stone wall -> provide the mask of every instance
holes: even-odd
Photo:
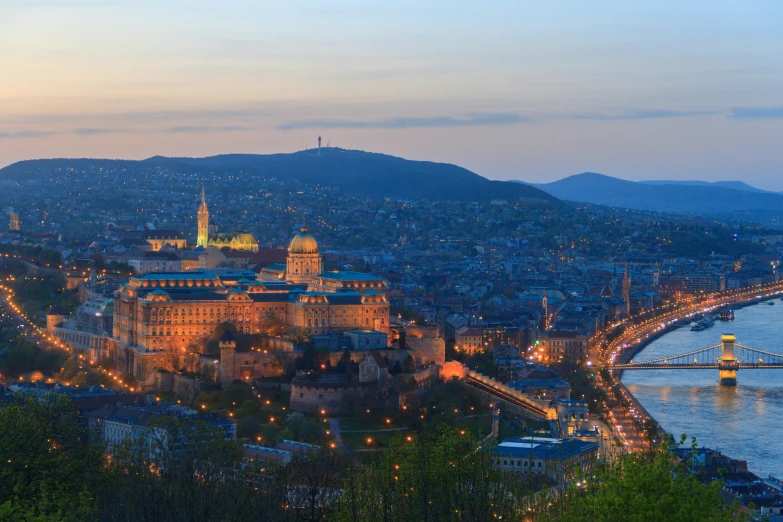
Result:
[[[357,383],[340,384],[328,383],[308,383],[294,381],[291,385],[290,408],[296,411],[319,412],[324,409],[328,414],[341,413],[346,411],[345,399],[347,394],[356,394],[362,397],[367,397],[375,390],[375,386]]]
[[[441,366],[437,365],[432,365],[427,368],[419,370],[412,374],[415,385],[420,388],[427,387],[434,383],[439,379]]]
[[[437,326],[420,326],[410,325],[406,327],[406,339],[417,338],[438,338],[438,330]]]
[[[442,366],[445,364],[445,340],[441,338],[426,337],[416,338],[406,338],[407,347],[413,352],[413,357],[420,360],[423,363],[433,362]]]
[[[173,374],[173,391],[177,396],[193,398],[197,397],[201,390],[201,383],[194,379],[189,378],[179,374]]]
[[[200,393],[201,387],[201,382],[176,373],[168,372],[156,372],[154,377],[155,389],[161,392],[172,392],[178,396],[182,397],[195,398]]]
[[[387,350],[348,350],[352,361],[356,363],[361,363],[366,356],[371,356],[371,352],[378,352],[382,357],[386,357],[391,365],[397,362],[403,363],[408,356],[414,353],[410,350],[389,349]],[[334,366],[339,362],[343,355],[343,351],[337,351],[329,353],[330,363]],[[300,353],[295,355],[302,355]]]
[[[268,351],[285,352],[294,352],[297,346],[294,342],[289,339],[281,337],[271,336],[265,336],[264,338],[268,345]]]

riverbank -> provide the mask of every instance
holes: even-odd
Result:
[[[645,411],[657,424],[677,438],[683,433],[696,438],[700,445],[719,449],[723,454],[746,459],[750,469],[762,475],[783,476],[783,463],[779,457],[783,452],[783,441],[771,435],[783,431],[783,383],[780,378],[780,370],[760,369],[743,369],[738,374],[738,386],[720,386],[717,370],[694,370],[631,372],[622,375],[622,386],[634,403],[643,405]],[[776,327],[783,318],[783,307],[763,304],[769,299],[756,299],[736,307],[735,320],[718,328],[695,332],[686,327],[668,330],[665,335],[644,343],[644,352],[636,346],[634,361],[668,358],[686,351],[718,342],[722,333],[730,332],[736,335],[739,343],[775,353],[783,353],[783,345]]]
[[[767,288],[759,288],[756,292],[752,289],[746,289],[735,296],[736,300],[729,296],[722,299],[710,298],[704,299],[704,305],[694,305],[681,313],[668,315],[659,322],[652,320],[648,320],[650,332],[639,331],[626,340],[622,339],[611,344],[619,346],[628,346],[623,349],[618,349],[614,363],[619,364],[627,363],[651,344],[665,335],[684,327],[680,322],[684,318],[691,317],[697,314],[713,312],[718,309],[728,307],[737,310],[779,298],[783,291],[778,284],[773,289]],[[630,415],[644,424],[653,424],[654,428],[651,432],[658,435],[658,440],[666,433],[661,424],[622,381],[622,371],[612,373],[613,380],[622,395],[630,404],[633,410]],[[632,333],[639,326],[630,328]],[[757,292],[766,292],[762,296]],[[747,298],[741,299],[744,294]]]

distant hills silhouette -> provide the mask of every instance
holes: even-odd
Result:
[[[727,213],[743,211],[783,211],[783,194],[767,192],[738,181],[719,182],[687,181],[649,181],[633,182],[596,173],[587,172],[564,178],[555,182],[532,185],[562,200],[574,201],[625,208],[665,212],[690,213]]]
[[[261,155],[247,154],[230,154],[199,158],[178,158],[157,156],[142,160],[64,159],[30,160],[18,162],[0,170],[0,178],[12,178],[45,175],[57,169],[96,167],[128,169],[154,167],[167,168],[174,172],[191,173],[236,173],[240,171],[246,175],[292,180],[339,187],[349,193],[377,198],[386,197],[419,200],[487,201],[500,198],[510,202],[522,199],[558,202],[555,197],[532,186],[513,182],[490,180],[461,167],[451,164],[409,160],[384,154],[334,148],[323,148],[320,153],[313,149],[293,153]]]

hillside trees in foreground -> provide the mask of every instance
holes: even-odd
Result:
[[[87,430],[78,425],[76,412],[64,396],[22,398],[0,409],[0,519],[44,522],[87,520],[128,521],[252,521],[256,520],[361,522],[368,521],[474,521],[503,520],[541,522],[616,522],[689,522],[743,520],[743,513],[723,502],[719,483],[702,484],[688,463],[680,463],[666,445],[648,454],[623,457],[615,467],[595,464],[580,468],[554,468],[565,482],[554,482],[550,473],[509,475],[495,467],[492,445],[480,446],[470,435],[445,426],[402,434],[386,451],[348,453],[326,450],[296,455],[286,467],[246,459],[241,445],[225,439],[222,431],[207,424],[189,423],[171,417],[153,425],[149,436],[115,449],[108,459],[103,448],[88,439]]]

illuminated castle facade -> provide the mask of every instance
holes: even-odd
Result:
[[[388,283],[381,277],[371,274],[352,272],[325,272],[316,240],[303,228],[289,243],[287,263],[266,267],[257,275],[251,271],[234,270],[194,271],[171,273],[149,273],[133,277],[115,293],[112,352],[109,356],[118,371],[132,374],[142,386],[153,386],[154,375],[159,370],[172,370],[192,366],[186,362],[198,357],[220,324],[229,323],[242,333],[265,333],[270,320],[310,335],[334,335],[352,338],[355,349],[384,348],[388,347],[389,321]],[[252,364],[255,370],[246,374],[254,378],[274,372],[274,354],[251,352],[232,357]],[[199,241],[201,236],[202,215],[206,226],[206,206],[202,203],[204,214],[199,211]]]
[[[198,210],[197,217],[198,228],[197,231],[197,246],[205,248],[209,246],[214,246],[218,248],[227,247],[233,250],[249,251],[254,252],[258,252],[258,243],[252,234],[248,233],[236,233],[230,234],[214,232],[210,230],[209,219],[209,212],[207,206],[204,188],[202,186],[202,200]]]

